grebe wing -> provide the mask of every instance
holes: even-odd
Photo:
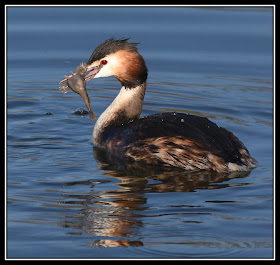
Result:
[[[116,130],[109,139],[108,145],[110,149],[134,160],[141,161],[150,164],[174,166],[192,170],[201,169],[211,169],[219,171],[228,171],[228,163],[241,166],[240,170],[245,170],[244,164],[250,166],[252,161],[248,151],[244,145],[232,133],[225,129],[218,126],[206,118],[184,113],[166,112],[167,113],[156,114],[143,117],[113,129]]]

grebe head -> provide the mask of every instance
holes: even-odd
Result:
[[[146,82],[147,76],[147,70],[144,59],[142,57],[137,51],[137,47],[135,46],[139,43],[128,43],[127,40],[129,39],[123,39],[117,40],[110,38],[97,47],[93,52],[87,63],[87,71],[89,72],[85,77],[85,81],[88,81],[94,78],[113,76],[117,78],[121,82],[122,86],[128,88],[132,88],[140,85]]]

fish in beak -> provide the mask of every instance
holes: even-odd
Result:
[[[85,74],[89,71],[87,71],[87,66],[85,63],[81,63],[76,69],[76,72],[71,74],[72,75],[67,76],[62,80],[60,82],[60,87],[59,89],[61,93],[65,93],[71,89],[76,93],[80,95],[82,98],[89,112],[89,115],[92,121],[95,121],[96,118],[91,108],[91,101],[88,95],[86,88]],[[90,80],[93,78],[89,79]]]

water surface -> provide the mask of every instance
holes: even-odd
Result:
[[[146,8],[120,7],[116,8],[78,7],[7,7],[7,252],[7,258],[273,258],[273,101],[272,8]],[[131,166],[109,158],[92,145],[91,138],[94,124],[87,115],[76,115],[75,110],[86,109],[79,95],[73,93],[61,94],[58,90],[58,82],[81,62],[86,62],[95,47],[109,37],[131,37],[132,42],[139,42],[139,52],[143,55],[149,70],[147,89],[142,115],[170,111],[190,113],[206,117],[219,125],[232,131],[247,147],[257,161],[257,168],[248,173],[219,174],[211,172],[188,172],[158,168]],[[97,117],[102,113],[118,93],[120,85],[114,77],[92,80],[87,86],[93,110]]]

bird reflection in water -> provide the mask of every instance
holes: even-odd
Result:
[[[67,201],[67,195],[64,203],[73,203],[73,199],[77,198],[77,204],[81,204],[79,217],[72,222],[66,221],[59,224],[65,227],[78,228],[84,230],[87,235],[92,235],[94,239],[88,243],[93,247],[136,247],[143,246],[143,242],[140,239],[139,228],[144,225],[141,220],[146,217],[152,217],[144,211],[148,209],[146,194],[149,193],[174,192],[192,192],[198,189],[216,189],[223,188],[235,185],[245,185],[248,183],[239,184],[225,183],[225,181],[235,178],[243,178],[248,176],[251,172],[242,172],[220,173],[212,171],[201,171],[189,172],[181,169],[160,167],[144,165],[131,161],[125,161],[117,157],[109,151],[96,147],[93,148],[94,158],[99,164],[99,170],[106,172],[104,175],[119,181],[115,183],[116,189],[112,190],[112,184],[109,190],[98,190],[98,184],[103,184],[107,182],[102,180],[98,181],[94,180],[82,183],[74,182],[63,183],[66,186],[81,184],[90,185],[90,192],[76,195],[70,194],[71,202]]]

